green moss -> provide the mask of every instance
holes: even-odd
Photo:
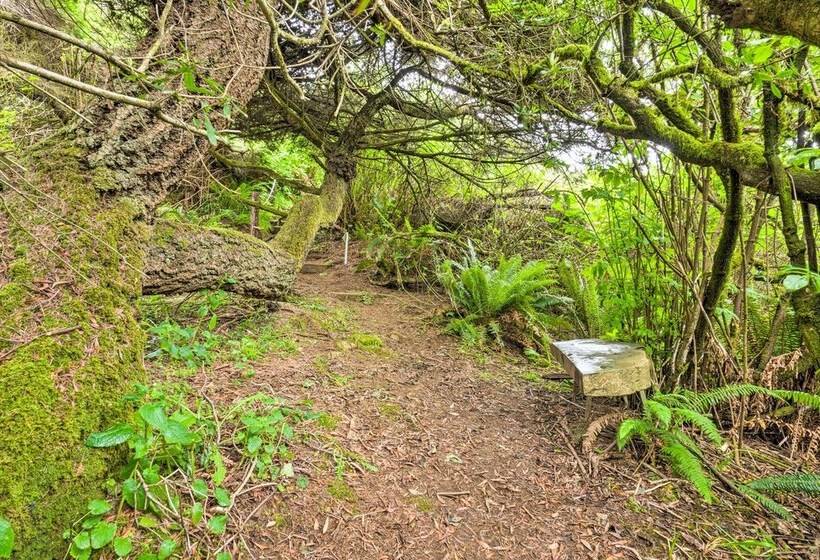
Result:
[[[383,348],[383,341],[378,335],[366,333],[353,333],[350,337],[350,341],[354,344],[356,348],[370,352],[380,352]]]
[[[350,503],[355,503],[358,499],[358,497],[353,489],[341,478],[337,476],[328,486],[327,491],[330,496],[340,501],[344,501]]]
[[[24,198],[6,197],[13,216],[10,237],[24,256],[14,263],[10,282],[1,289],[0,306],[15,310],[4,327],[33,337],[55,329],[72,329],[66,333],[40,337],[16,351],[0,364],[0,503],[0,515],[10,520],[17,534],[16,559],[31,560],[63,556],[62,531],[83,511],[89,498],[101,494],[102,483],[119,463],[119,454],[85,448],[86,436],[121,420],[131,409],[120,397],[145,376],[142,367],[143,335],[134,315],[133,301],[139,291],[139,273],[145,230],[134,225],[135,207],[127,201],[102,202],[69,148],[43,154],[50,175],[39,182],[49,185],[53,199],[62,206],[51,210],[68,216],[72,225],[53,220],[47,213],[34,209]],[[53,288],[57,293],[43,307],[30,305],[28,299],[41,296],[29,290],[32,281],[66,279],[70,284]],[[61,254],[43,250],[40,240],[58,242]]]
[[[395,420],[401,416],[402,410],[401,406],[396,403],[379,403],[378,408],[379,414],[387,418]]]
[[[320,427],[324,429],[332,431],[336,429],[339,423],[339,418],[331,414],[322,412],[316,419],[316,424]]]
[[[417,508],[417,510],[423,513],[429,513],[435,511],[436,505],[434,501],[429,498],[425,496],[412,496],[407,500],[411,503]]]

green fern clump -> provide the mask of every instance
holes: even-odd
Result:
[[[658,446],[663,457],[676,473],[690,482],[707,503],[713,503],[712,480],[705,472],[700,449],[696,441],[684,429],[688,427],[695,428],[707,439],[720,448],[723,444],[723,439],[717,426],[710,417],[693,409],[689,408],[673,394],[658,394],[644,401],[642,417],[628,419],[621,423],[617,432],[617,442],[619,449],[623,449],[636,435],[649,447]]]
[[[792,474],[776,475],[757,479],[738,486],[740,491],[767,509],[784,518],[791,518],[790,512],[778,502],[768,495],[773,494],[799,494],[813,496],[820,496],[820,474],[812,473],[790,473]]]
[[[503,337],[502,326],[497,320],[509,312],[518,312],[529,325],[543,325],[546,310],[554,305],[566,302],[565,298],[549,294],[546,290],[553,282],[547,271],[547,263],[543,261],[531,261],[524,263],[521,257],[502,258],[496,268],[484,263],[472,253],[462,264],[448,259],[439,266],[438,279],[449,296],[457,318],[450,321],[447,330],[460,336],[466,342],[482,342],[488,338],[499,340]],[[541,330],[534,327],[533,331]]]
[[[564,289],[575,304],[576,311],[587,332],[590,337],[600,336],[603,331],[603,316],[597,282],[593,277],[580,274],[568,260],[559,263],[558,272],[559,279]]]
[[[820,395],[797,391],[771,389],[751,384],[734,384],[699,393],[691,391],[678,391],[670,393],[657,393],[644,401],[642,417],[625,419],[618,428],[616,441],[620,450],[637,437],[651,450],[658,449],[661,456],[677,474],[689,481],[707,503],[714,502],[713,480],[708,471],[713,470],[707,463],[700,442],[695,436],[721,450],[724,446],[724,440],[717,425],[707,412],[715,406],[738,398],[756,395],[764,395],[820,411]],[[737,490],[769,510],[784,517],[788,517],[788,510],[766,494],[777,493],[800,493],[820,496],[820,475],[803,473],[764,478],[744,484],[737,484]]]

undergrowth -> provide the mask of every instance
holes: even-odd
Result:
[[[641,440],[648,456],[659,456],[680,476],[690,482],[705,502],[712,504],[715,500],[713,485],[718,480],[733,491],[784,518],[790,517],[790,512],[781,504],[772,498],[772,494],[802,493],[820,495],[820,474],[797,473],[765,478],[745,483],[730,481],[707,455],[704,446],[709,445],[723,455],[729,448],[718,425],[709,414],[710,410],[733,399],[761,395],[820,411],[820,395],[797,391],[772,389],[750,384],[735,384],[700,393],[687,390],[668,393],[657,393],[644,401],[641,417],[624,419],[618,428],[616,440],[620,450],[636,438]]]
[[[319,439],[325,415],[306,406],[294,406],[272,395],[256,394],[220,409],[205,397],[190,398],[184,391],[162,386],[138,386],[135,392],[125,398],[135,405],[136,411],[129,420],[89,436],[85,444],[93,448],[120,447],[127,458],[118,478],[108,481],[108,498],[91,500],[85,514],[63,534],[69,544],[68,557],[80,560],[101,557],[132,557],[138,560],[160,560],[176,557],[230,559],[231,544],[251,514],[237,505],[247,499],[254,500],[252,490],[263,485],[270,491],[284,493],[306,488],[309,483],[309,472],[294,451],[293,444]]]

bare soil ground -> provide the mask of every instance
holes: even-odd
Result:
[[[513,351],[464,352],[455,338],[443,334],[435,318],[443,302],[434,296],[399,292],[370,285],[366,276],[338,263],[324,272],[301,275],[297,289],[299,299],[278,311],[292,323],[301,351],[288,357],[267,357],[248,379],[229,369],[197,376],[195,386],[219,404],[261,391],[295,402],[309,402],[335,419],[324,444],[310,443],[295,447],[294,467],[310,481],[305,490],[281,492],[264,485],[250,493],[242,535],[234,544],[236,556],[263,559],[414,559],[732,558],[726,536],[757,538],[758,530],[778,535],[778,544],[797,550],[782,557],[810,557],[816,549],[817,522],[776,523],[734,507],[731,502],[707,509],[680,482],[659,471],[655,475],[629,457],[591,465],[577,442],[586,425],[580,405],[573,403],[565,385],[533,380],[536,369]]]

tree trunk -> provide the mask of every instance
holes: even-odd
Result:
[[[765,152],[771,171],[771,181],[777,193],[780,207],[783,233],[791,266],[802,268],[807,267],[806,247],[799,235],[794,209],[791,186],[788,177],[778,154],[780,139],[780,102],[765,83],[763,89],[764,108],[763,112]],[[791,293],[791,300],[795,313],[795,320],[800,331],[803,344],[806,349],[805,361],[811,368],[820,365],[820,325],[817,320],[818,295],[813,292],[813,288],[809,286]]]
[[[187,230],[189,240],[207,248],[199,252],[185,251],[176,237],[148,251],[153,210],[206,148],[189,133],[172,127],[139,109],[100,101],[91,112],[97,125],[74,133],[81,140],[75,144],[63,137],[53,138],[23,162],[24,168],[8,167],[15,181],[0,191],[0,263],[0,439],[0,515],[9,519],[17,534],[15,558],[29,560],[62,556],[62,531],[84,511],[88,498],[102,494],[101,484],[117,464],[117,454],[84,447],[86,436],[122,420],[130,408],[120,397],[145,378],[142,365],[144,339],[133,307],[143,283],[156,289],[173,282],[165,256],[187,266],[207,257],[217,258],[216,247],[229,246],[227,275],[259,255],[265,264],[284,269],[275,279],[247,288],[247,293],[281,294],[293,278],[293,259],[275,253],[249,237],[210,230],[198,236]],[[217,2],[193,0],[176,10],[181,19],[167,39],[166,51],[184,43],[187,55],[217,83],[231,83],[227,93],[239,104],[246,102],[258,85],[267,58],[268,28],[257,19],[241,15],[236,6],[229,17]],[[187,121],[196,108],[190,98],[163,101],[163,111]],[[212,259],[206,271],[186,277],[193,287],[205,287],[207,279],[222,279]],[[251,254],[239,255],[239,245],[254,248]],[[157,233],[172,229],[163,223]]]
[[[721,18],[729,28],[748,28],[770,33],[794,36],[808,43],[820,46],[820,1],[816,0],[706,0],[713,13]]]

